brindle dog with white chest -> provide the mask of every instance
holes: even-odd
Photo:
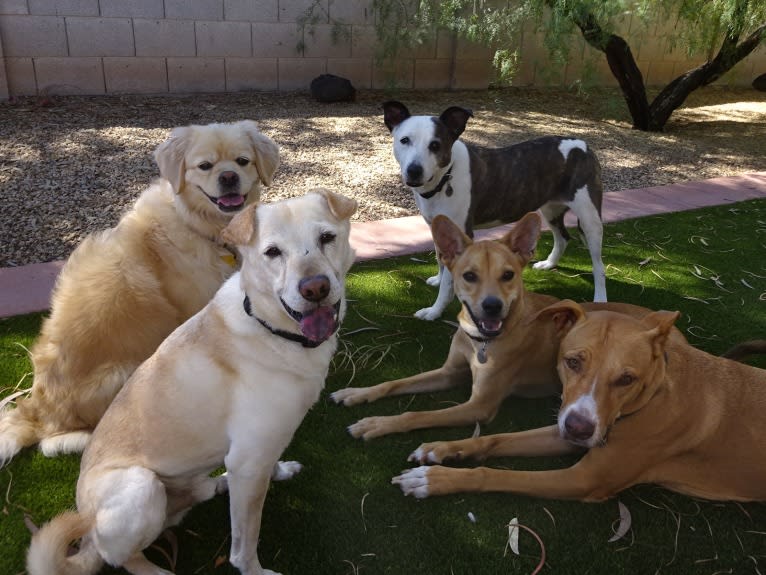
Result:
[[[471,238],[474,228],[489,227],[518,220],[526,213],[538,209],[553,231],[554,245],[547,259],[533,265],[538,269],[552,269],[557,265],[566,247],[569,235],[564,225],[564,215],[570,208],[577,217],[591,256],[594,280],[594,302],[606,301],[605,270],[601,255],[603,228],[600,214],[602,197],[601,168],[596,156],[584,140],[554,136],[544,137],[501,148],[488,148],[462,142],[459,138],[473,112],[457,106],[448,107],[440,116],[412,116],[405,105],[397,101],[383,103],[384,121],[393,136],[395,158],[399,164],[403,183],[412,190],[418,208],[429,226],[437,214],[446,215]],[[440,273],[427,281],[431,285],[439,285],[439,294],[434,305],[416,312],[416,317],[429,320],[438,318],[454,296],[452,277],[437,256]]]

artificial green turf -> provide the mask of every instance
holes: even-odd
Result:
[[[698,501],[648,485],[628,490],[618,497],[632,513],[632,529],[624,539],[608,544],[618,513],[617,500],[596,504],[542,500],[506,494],[462,494],[419,501],[404,497],[389,479],[407,466],[406,456],[423,441],[469,437],[472,428],[432,429],[365,441],[351,439],[344,428],[361,417],[432,408],[467,399],[468,389],[444,393],[396,397],[350,408],[332,404],[325,393],[301,426],[284,457],[298,459],[307,467],[294,481],[272,484],[264,514],[260,553],[263,566],[288,574],[499,574],[532,572],[541,553],[534,539],[522,531],[519,557],[504,552],[508,522],[514,517],[540,534],[548,554],[545,572],[609,574],[676,574],[755,573],[766,570],[766,508],[763,503],[737,504]],[[766,201],[760,201],[623,222],[606,227],[604,250],[609,300],[630,302],[656,309],[678,309],[684,313],[678,323],[693,345],[718,354],[739,340],[766,337]],[[327,393],[351,383],[363,387],[439,366],[443,362],[454,328],[443,321],[425,322],[412,318],[413,311],[432,303],[437,292],[422,281],[436,270],[432,254],[355,264],[348,279],[349,312],[344,325],[342,343],[327,383]],[[6,494],[0,520],[0,574],[20,573],[29,536],[23,521],[25,512],[38,525],[73,504],[78,456],[47,459],[29,449],[0,471],[0,493]],[[229,542],[227,497],[219,497],[194,509],[174,532],[179,542],[178,573],[236,573],[226,561]],[[525,271],[528,289],[585,302],[593,296],[588,251],[573,241],[557,272]],[[0,383],[13,387],[30,367],[20,343],[28,347],[39,328],[40,315],[0,321]],[[483,435],[552,423],[557,403],[552,399],[507,401],[494,423],[482,427]],[[493,460],[491,466],[537,469],[571,464],[571,458]],[[551,245],[550,234],[544,234],[537,255],[544,258]],[[453,320],[459,307],[454,302],[443,318]],[[151,556],[167,567],[161,554]]]

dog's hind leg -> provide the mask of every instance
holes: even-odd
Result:
[[[84,484],[78,485],[78,507],[90,507],[96,516],[95,527],[91,533],[93,545],[104,560],[112,566],[121,566],[136,559],[141,550],[148,547],[161,533],[166,523],[167,497],[164,485],[153,472],[143,467],[135,466],[98,473],[98,477],[91,481],[85,480]],[[135,573],[153,573],[144,569],[145,565],[139,564],[140,569]],[[94,474],[97,470],[91,469],[89,473]],[[80,501],[81,493],[84,500]]]
[[[605,269],[602,258],[603,224],[598,210],[591,200],[587,185],[577,190],[574,200],[568,204],[577,217],[584,236],[591,256],[594,281],[594,302],[607,302],[607,297],[605,283]]]
[[[554,242],[553,247],[546,260],[536,262],[533,266],[534,269],[550,270],[556,267],[566,248],[570,237],[564,225],[564,215],[568,209],[566,205],[547,203],[540,208],[540,212],[542,216],[546,221],[552,233]]]

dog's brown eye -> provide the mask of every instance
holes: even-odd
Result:
[[[282,252],[279,248],[275,246],[270,246],[264,253],[264,255],[272,259],[278,257],[282,254]]]
[[[510,281],[514,278],[515,274],[512,270],[507,270],[501,275],[501,280],[505,282]]]
[[[240,157],[235,160],[237,164],[244,167],[250,163],[249,159],[244,157]]]
[[[630,385],[637,379],[634,375],[627,373],[623,373],[613,384],[618,387],[625,387]]]
[[[567,367],[571,370],[575,372],[579,372],[581,368],[581,360],[577,357],[565,357],[564,361]]]
[[[476,273],[471,271],[467,271],[469,272],[465,272],[462,276],[465,281],[469,283],[473,283],[477,281],[478,277]]]
[[[400,139],[400,143],[404,145],[408,145],[410,142],[410,138],[408,137],[404,137]]]
[[[429,145],[429,150],[433,152],[437,152],[439,151],[441,146],[440,142],[436,141],[432,141]]]
[[[212,163],[205,161],[207,162],[203,162],[198,165],[198,168],[204,171],[208,171],[212,169],[213,165]]]
[[[335,240],[336,236],[336,235],[330,232],[324,232],[326,233],[322,233],[319,239],[321,245],[326,245],[333,242]]]

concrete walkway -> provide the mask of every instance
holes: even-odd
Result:
[[[766,171],[729,177],[655,187],[605,193],[601,215],[605,223],[645,216],[739,202],[752,199],[766,199]],[[402,218],[352,224],[351,242],[356,251],[358,260],[378,259],[432,250],[433,246],[429,228],[419,215]],[[49,306],[51,290],[64,261],[56,261],[11,268],[0,268],[0,318],[46,310]],[[510,226],[503,226],[477,232],[476,237],[480,239],[500,237]],[[566,225],[576,225],[570,214]]]

